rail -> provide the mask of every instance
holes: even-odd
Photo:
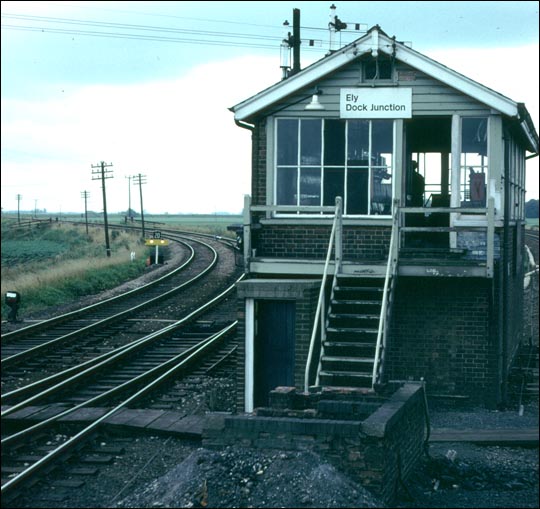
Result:
[[[34,475],[63,456],[69,450],[88,437],[96,428],[113,415],[160,385],[170,380],[189,363],[200,358],[219,341],[222,341],[225,336],[237,326],[237,320],[220,331],[212,335],[200,343],[172,358],[142,376],[146,378],[151,377],[150,381],[143,387],[108,411],[89,425],[77,433],[57,448],[49,452],[42,458],[35,463],[29,466],[1,486],[2,495],[11,490],[16,486]],[[57,420],[62,416],[72,412],[77,408],[85,405],[79,405],[8,437],[2,440],[3,444],[23,435],[27,435]]]
[[[384,361],[384,357],[386,348],[388,324],[390,319],[391,307],[395,282],[395,278],[397,271],[397,265],[399,252],[397,243],[399,219],[399,200],[393,200],[392,223],[392,228],[387,265],[381,306],[377,338],[374,362],[372,376],[372,388],[376,385],[380,378]]]
[[[319,320],[320,319],[320,326],[321,334],[320,338],[321,348],[324,340],[325,321],[325,316],[321,312],[324,306],[324,300],[325,286],[329,268],[332,250],[334,246],[334,238],[335,240],[335,255],[334,280],[341,267],[342,251],[342,201],[341,197],[336,197],[336,202],[334,214],[334,218],[324,267],[318,301],[314,321],[306,364],[304,384],[304,390],[308,393],[309,385],[309,375],[312,365]]]

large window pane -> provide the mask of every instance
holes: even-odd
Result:
[[[487,120],[484,116],[479,118],[462,118],[462,152],[467,153],[474,153],[485,156],[487,155]]]
[[[460,159],[461,167],[461,199],[465,206],[473,206],[484,207],[486,204],[486,188],[488,163],[487,150],[487,118],[483,117],[476,118],[462,118],[462,124],[461,155]]]
[[[371,198],[371,214],[391,215],[392,191],[392,183],[391,168],[374,168],[372,171]]]
[[[277,205],[296,205],[297,191],[297,168],[278,168],[277,173]]]
[[[298,160],[298,119],[279,119],[277,125],[277,165],[296,165]]]
[[[336,166],[339,165],[343,166],[345,162],[345,121],[326,119],[325,121],[324,136],[324,164]]]
[[[348,136],[347,159],[349,165],[362,166],[368,166],[369,162],[369,120],[350,120],[348,123]]]
[[[338,196],[344,197],[344,170],[341,168],[324,168],[324,189],[323,206],[331,206],[335,205],[335,198]]]
[[[321,161],[321,146],[322,142],[321,137],[321,128],[322,120],[318,119],[301,120],[301,154],[300,163],[303,165],[320,165]]]
[[[372,165],[379,166],[385,166],[389,164],[386,160],[389,155],[392,154],[393,130],[393,120],[374,120],[372,123],[372,149],[371,153],[372,161]]]
[[[321,202],[321,168],[301,168],[300,179],[300,205],[319,206]]]
[[[366,168],[359,169],[355,168],[349,168],[347,178],[347,189],[346,214],[368,214],[368,178],[369,170]]]

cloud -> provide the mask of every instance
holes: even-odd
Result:
[[[40,209],[80,211],[85,206],[80,194],[82,190],[90,190],[89,209],[102,210],[100,181],[92,181],[92,164],[111,163],[114,177],[106,181],[108,212],[126,210],[128,205],[128,175],[144,174],[147,182],[143,187],[144,209],[151,212],[184,212],[211,213],[217,211],[240,212],[243,206],[243,194],[250,193],[251,163],[251,134],[236,126],[229,108],[280,80],[279,60],[275,57],[248,57],[205,63],[174,79],[154,81],[130,85],[110,85],[88,86],[67,90],[57,87],[54,95],[47,100],[2,100],[2,200],[4,209],[16,208],[16,194],[23,194],[22,209],[33,209],[36,198]],[[517,101],[525,102],[534,121],[538,127],[538,45],[516,48],[485,49],[426,52],[428,56]],[[538,158],[527,162],[528,198],[538,197]],[[131,188],[131,205],[136,211],[140,206],[138,189]]]
[[[106,181],[108,211],[126,210],[128,197],[126,175],[144,174],[147,182],[143,189],[144,208],[153,212],[189,212],[240,211],[243,206],[243,195],[250,192],[251,134],[237,127],[229,107],[279,80],[279,67],[275,59],[244,57],[225,62],[207,63],[176,79],[124,86],[94,86],[82,87],[44,102],[5,100],[2,105],[3,113],[4,174],[10,177],[2,185],[17,194],[16,185],[31,182],[57,182],[49,194],[43,185],[33,189],[32,206],[35,198],[53,208],[62,200],[64,210],[81,210],[80,191],[92,188],[95,199],[101,195],[99,183],[91,182],[91,166],[103,161],[113,164],[114,178]],[[99,200],[92,199],[94,209],[102,209]],[[132,208],[138,207],[132,192]]]

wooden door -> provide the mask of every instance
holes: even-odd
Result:
[[[278,386],[294,386],[295,332],[295,301],[259,300],[256,303],[256,325],[254,357],[254,407],[267,406],[269,392]]]

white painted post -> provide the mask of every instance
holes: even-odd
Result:
[[[338,273],[341,271],[342,259],[342,198],[338,195],[335,200],[336,208],[337,221],[336,230],[335,258],[335,272]]]
[[[451,169],[452,173],[451,186],[451,207],[461,207],[461,185],[460,187],[461,173],[460,163],[461,155],[461,117],[456,114],[452,115],[451,134]],[[457,248],[457,232],[450,232],[450,248]],[[458,215],[455,212],[450,215],[450,226],[454,226],[455,221]]]
[[[249,273],[250,258],[252,253],[251,248],[251,199],[250,195],[245,195],[244,198],[243,225],[244,258],[244,265],[245,273]]]
[[[254,380],[254,323],[255,319],[254,310],[254,299],[246,299],[245,304],[245,373],[244,400],[245,412],[253,412],[254,402],[253,404]]]
[[[486,234],[487,238],[486,257],[486,277],[493,277],[494,243],[494,208],[495,200],[493,197],[489,197],[488,201],[487,222],[487,230]]]

